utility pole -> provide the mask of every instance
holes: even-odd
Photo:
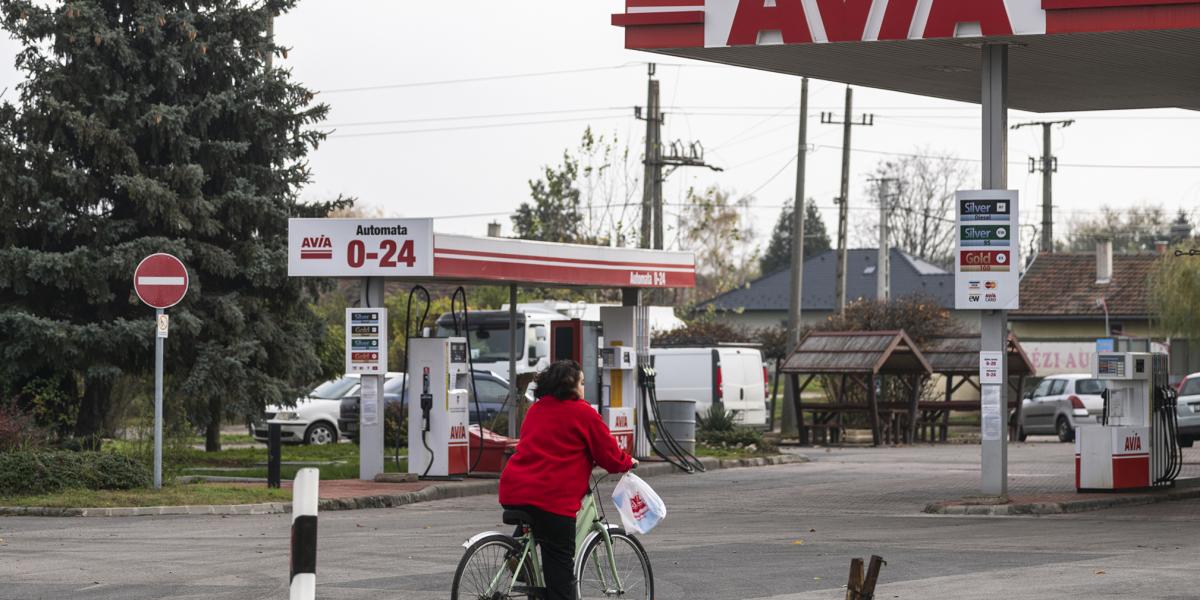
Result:
[[[683,143],[679,141],[671,142],[669,154],[664,155],[661,129],[666,119],[661,110],[659,81],[654,78],[656,66],[652,62],[649,66],[649,83],[647,109],[644,117],[642,107],[635,107],[635,117],[647,123],[646,141],[645,178],[642,211],[640,248],[664,249],[664,230],[662,185],[666,177],[679,167],[705,167],[720,173],[723,169],[707,164],[704,159],[704,150],[700,142]],[[664,175],[663,167],[671,167]]]
[[[1029,173],[1042,172],[1043,176],[1043,205],[1042,232],[1040,252],[1047,253],[1054,251],[1052,196],[1053,198],[1052,178],[1058,167],[1057,157],[1052,155],[1051,140],[1051,134],[1053,126],[1058,125],[1064,128],[1071,126],[1075,120],[1060,120],[1056,121],[1047,121],[1023,123],[1012,126],[1013,131],[1019,129],[1030,126],[1041,126],[1043,130],[1043,154],[1040,160],[1030,157],[1029,162]]]
[[[846,273],[848,257],[847,236],[848,207],[849,203],[850,161],[852,130],[854,126],[873,126],[874,114],[864,114],[859,122],[853,120],[853,89],[847,86],[845,98],[845,111],[840,122],[835,120],[833,113],[821,113],[821,124],[843,125],[843,157],[840,195],[837,201],[839,205],[837,287],[837,306],[839,314],[843,313],[846,305]]]
[[[787,339],[788,341],[787,354],[799,345],[802,326],[802,309],[803,275],[806,205],[806,156],[808,152],[807,131],[808,100],[809,82],[808,78],[802,78],[796,180],[795,191],[790,272],[791,280]],[[791,378],[787,376],[784,380],[785,386],[785,400],[782,415],[781,433],[785,435],[797,427],[795,396],[800,391],[793,388]]]
[[[877,193],[880,210],[880,216],[878,254],[876,272],[877,280],[876,301],[881,302],[888,302],[890,298],[890,251],[889,218],[892,205],[898,197],[900,192],[900,180],[896,178],[875,178],[871,180],[877,184]],[[897,185],[894,195],[891,191],[891,184]]]
[[[660,148],[660,138],[662,121],[659,104],[660,90],[659,81],[654,78],[656,71],[656,64],[651,62],[648,66],[648,90],[645,120],[646,124],[644,171],[644,189],[641,216],[640,248],[652,248],[655,215],[661,211],[661,207],[657,206],[656,199],[658,195],[660,175],[660,161],[658,155]],[[637,118],[642,119],[641,108],[637,107],[635,111]]]

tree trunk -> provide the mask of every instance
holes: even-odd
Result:
[[[223,408],[220,396],[214,396],[209,398],[208,402],[209,416],[206,431],[205,448],[206,452],[221,452],[220,431],[223,418]]]
[[[89,376],[84,383],[84,391],[74,430],[75,437],[84,442],[89,447],[98,446],[99,438],[104,432],[104,422],[108,413],[113,385],[112,378],[105,376]]]

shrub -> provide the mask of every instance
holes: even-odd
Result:
[[[152,481],[152,474],[147,465],[123,454],[107,452],[25,451],[0,453],[0,496],[48,494],[70,489],[118,490],[148,487]]]
[[[49,437],[48,433],[44,428],[37,426],[33,417],[19,409],[14,403],[0,402],[0,452],[37,448],[44,445]]]
[[[402,403],[397,402],[386,404],[384,430],[386,448],[393,449],[398,447],[403,450],[407,450],[407,437],[408,427],[406,415],[406,406]]]
[[[706,412],[698,416],[697,425],[701,432],[732,432],[735,428],[735,424],[733,412],[725,410],[717,404],[712,404]]]

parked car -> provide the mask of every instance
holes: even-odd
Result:
[[[475,385],[479,394],[479,406],[477,411],[473,396],[468,402],[470,423],[479,423],[481,413],[485,424],[495,418],[504,404],[509,392],[508,380],[493,372],[475,369]],[[360,397],[357,391],[341,399],[339,410],[338,423],[340,429],[348,439],[357,440],[360,415]],[[405,399],[401,396],[404,378],[402,373],[385,381],[384,394],[386,405],[399,405],[403,411],[406,406]]]
[[[1177,410],[1178,436],[1180,447],[1192,447],[1197,439],[1200,439],[1200,373],[1193,373],[1185,378],[1180,384]]]
[[[266,422],[273,419],[287,422],[281,426],[281,440],[285,443],[300,443],[318,445],[338,442],[340,434],[337,424],[340,401],[346,394],[356,393],[359,383],[359,375],[347,375],[341,378],[328,381],[316,387],[307,396],[298,399],[293,407],[273,405],[266,407],[262,420],[251,423],[251,434],[256,440],[264,443],[268,441],[268,428]]]
[[[735,423],[748,426],[765,426],[767,422],[767,406],[768,372],[758,348],[735,346],[704,347],[651,348],[650,353],[653,358],[656,377],[657,398],[661,400],[695,400],[697,413],[704,414],[715,401],[721,402],[726,409],[734,413]]]
[[[1018,439],[1024,441],[1028,435],[1056,435],[1061,442],[1074,441],[1075,429],[1079,426],[1099,423],[1103,415],[1105,383],[1089,374],[1069,374],[1046,377],[1023,401],[1021,418],[1018,428]]]

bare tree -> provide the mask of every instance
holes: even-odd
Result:
[[[890,186],[890,200],[892,204],[889,216],[890,239],[893,246],[936,264],[948,264],[952,259],[955,243],[955,192],[968,187],[974,176],[974,169],[967,163],[951,155],[918,148],[914,154],[880,162],[875,171],[874,179],[895,179],[898,183]],[[868,239],[878,239],[863,235],[862,226],[878,227],[878,215],[871,214],[875,218],[855,219],[861,223],[859,235]],[[874,199],[872,204],[878,208],[880,186],[875,181],[867,187],[867,194]]]
[[[584,133],[576,154],[579,166],[577,185],[581,193],[582,230],[585,237],[617,246],[624,246],[637,238],[640,219],[640,201],[634,201],[641,193],[640,171],[641,165],[637,156],[633,155],[627,142],[623,143],[615,132],[611,136],[595,135],[590,127]]]
[[[1112,240],[1113,251],[1119,253],[1132,253],[1154,250],[1156,242],[1170,239],[1171,219],[1161,206],[1144,205],[1146,206],[1125,208],[1101,207],[1099,214],[1069,220],[1066,239],[1056,244],[1059,250],[1082,252],[1093,251],[1098,240]]]
[[[679,249],[695,252],[697,273],[696,299],[706,299],[741,285],[756,274],[759,254],[754,242],[754,231],[745,214],[753,198],[745,197],[733,201],[729,192],[713,186],[702,192],[689,190],[686,203],[679,216],[677,232]]]

